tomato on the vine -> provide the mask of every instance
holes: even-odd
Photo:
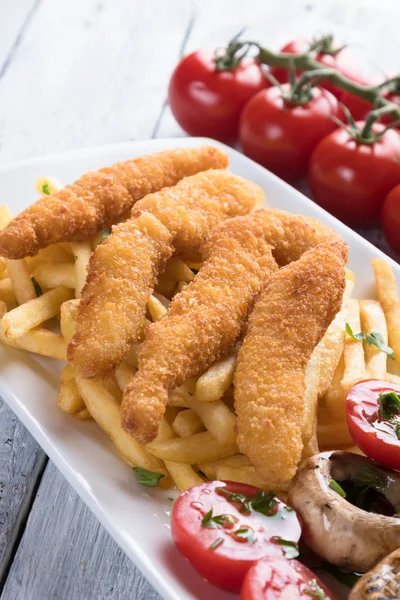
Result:
[[[400,386],[383,381],[370,379],[360,382],[353,386],[348,395],[346,402],[347,420],[350,433],[357,446],[370,458],[387,467],[400,470]]]
[[[331,118],[332,115],[339,117],[341,113],[337,100],[329,91],[315,87],[310,91],[311,99],[305,103],[294,104],[285,99],[284,95],[290,93],[290,87],[287,83],[280,87],[275,86],[260,92],[250,100],[243,111],[240,121],[239,136],[240,142],[245,154],[284,179],[291,180],[299,179],[306,176],[309,159],[314,149],[320,141],[338,127]]]
[[[385,236],[389,244],[394,251],[400,254],[400,184],[391,190],[384,201],[382,212],[382,225]]]
[[[198,50],[181,59],[172,74],[169,85],[168,94],[169,105],[176,120],[187,133],[196,136],[207,136],[224,141],[230,141],[237,137],[238,124],[241,111],[250,98],[262,89],[270,85],[263,73],[260,64],[252,58],[244,57],[234,69],[221,71],[216,68],[214,51]]]
[[[372,134],[384,134],[372,143],[361,143],[347,130],[339,128],[322,140],[312,154],[309,166],[309,182],[313,198],[317,203],[339,219],[353,226],[373,226],[379,222],[385,197],[392,188],[400,183],[400,134],[394,130],[388,130],[383,133],[384,126],[376,123],[372,128]],[[358,122],[357,127],[362,132],[365,123]]]
[[[240,600],[281,600],[285,598],[292,600],[311,600],[311,598],[319,598],[323,600],[336,600],[333,595],[310,569],[294,559],[288,560],[285,556],[275,557],[267,556],[253,565],[246,575],[241,591]]]
[[[346,106],[355,120],[364,120],[370,111],[374,108],[371,102],[368,101],[362,98],[344,90],[340,98],[340,102]],[[399,106],[400,106],[400,93],[383,93],[383,96],[388,100]],[[389,114],[385,114],[380,118],[379,122],[386,124],[393,122],[393,118]]]
[[[252,486],[232,482],[214,481],[198,485],[181,494],[175,503],[172,513],[171,528],[173,538],[179,550],[205,578],[219,587],[230,590],[239,590],[248,569],[259,559],[264,556],[281,556],[284,549],[297,557],[297,542],[300,538],[301,528],[296,513],[272,493],[267,493]]]
[[[362,78],[359,69],[353,56],[347,47],[343,47],[329,52],[320,52],[315,55],[315,60],[325,67],[336,69],[348,78],[358,83],[362,83]],[[288,43],[281,48],[280,52],[296,54],[301,54],[309,51],[312,41],[305,39],[298,39]],[[271,68],[271,73],[279,82],[284,83],[288,81],[288,69],[279,67]],[[343,91],[338,88],[327,80],[320,83],[320,85],[332,93],[339,99]],[[328,45],[332,45],[332,40],[328,40]]]

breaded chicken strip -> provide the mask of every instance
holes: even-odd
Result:
[[[133,342],[137,339],[146,310],[147,301],[167,260],[174,250],[190,254],[198,252],[204,238],[211,229],[226,218],[248,213],[263,195],[261,188],[224,170],[210,170],[184,179],[175,186],[147,196],[136,204],[132,217],[124,223],[113,228],[112,234],[99,246],[91,257],[86,284],[83,289],[78,315],[76,332],[68,348],[68,358],[85,378],[103,374],[119,364]]]
[[[303,447],[301,425],[304,412],[304,399],[306,387],[305,369],[313,351],[341,306],[345,283],[344,268],[347,258],[347,246],[341,241],[321,245],[307,252],[297,261],[283,268],[271,277],[256,303],[250,319],[246,336],[239,352],[234,380],[238,433],[237,442],[241,452],[247,455],[261,477],[273,486],[291,479],[294,475],[300,460]]]
[[[258,210],[246,216],[230,220],[218,227],[205,244],[203,249],[207,259],[199,273],[188,287],[174,298],[165,317],[147,328],[145,340],[141,347],[139,357],[139,370],[125,391],[121,414],[123,426],[139,440],[149,442],[154,438],[170,392],[187,378],[202,373],[216,361],[226,356],[241,335],[256,296],[268,276],[275,270],[276,266],[271,254],[271,249],[280,262],[284,263],[299,257],[304,250],[324,241],[337,238],[337,234],[325,226],[312,219],[275,210]]]
[[[210,146],[204,146],[197,148],[186,148],[166,151],[115,164],[97,171],[87,173],[77,181],[53,195],[43,197],[12,220],[6,228],[0,232],[0,256],[16,259],[34,255],[42,248],[60,241],[83,241],[95,235],[98,231],[108,228],[114,223],[140,199],[167,186],[173,186],[184,177],[212,168],[225,168],[229,160],[227,155],[220,149]]]

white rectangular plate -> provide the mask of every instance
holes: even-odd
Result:
[[[223,592],[205,582],[177,552],[171,540],[169,526],[171,503],[166,497],[172,494],[144,488],[136,483],[131,468],[120,459],[109,440],[94,423],[77,421],[62,413],[56,406],[59,383],[60,362],[0,346],[0,394],[20,419],[115,540],[166,600],[238,600],[238,595]],[[0,197],[16,214],[35,200],[34,184],[39,175],[53,175],[65,183],[71,182],[87,171],[140,155],[180,146],[192,147],[204,144],[220,145],[230,154],[232,171],[260,184],[265,189],[267,205],[315,217],[338,231],[350,245],[349,267],[357,274],[357,296],[370,296],[373,291],[373,279],[369,261],[371,257],[385,255],[284,182],[236,151],[211,140],[200,138],[185,138],[144,141],[77,151],[35,159],[0,169]],[[389,258],[385,257],[392,265],[400,284],[400,266]]]

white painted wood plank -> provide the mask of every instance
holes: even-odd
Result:
[[[25,28],[29,23],[38,4],[38,0],[19,0],[15,1],[9,0],[0,0],[0,28],[1,32],[0,39],[0,74],[1,74],[7,62],[12,58],[12,54],[19,40],[23,34]]]
[[[28,520],[24,536],[18,550],[3,591],[2,600],[49,600],[55,598],[73,600],[161,600],[160,596],[152,588],[110,537],[57,470],[50,462],[39,488],[37,496]]]
[[[177,59],[182,37],[191,16],[192,4],[186,0],[174,0],[173,5],[163,0],[75,0],[42,0],[13,57],[12,64],[0,81],[0,162],[5,163],[21,158],[79,147],[151,137],[165,99],[165,92],[169,73]]]

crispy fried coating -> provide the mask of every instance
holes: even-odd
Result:
[[[125,390],[121,411],[121,417],[124,428],[143,443],[151,442],[156,436],[161,418],[164,413],[169,393],[187,378],[203,372],[214,362],[227,355],[242,333],[249,311],[265,277],[277,269],[277,265],[272,256],[271,248],[257,229],[248,225],[248,217],[240,217],[231,220],[216,230],[206,244],[205,252],[209,257],[193,282],[172,300],[168,313],[165,317],[147,327],[144,341],[139,351],[139,370]]]
[[[68,357],[79,373],[86,377],[98,376],[113,368],[121,362],[129,347],[137,338],[146,309],[146,303],[163,268],[167,259],[175,249],[191,253],[199,250],[206,235],[214,226],[232,215],[249,213],[262,193],[261,188],[224,170],[211,170],[183,179],[175,186],[147,196],[137,203],[132,217],[124,224],[114,227],[111,235],[96,250],[90,260],[87,281],[82,294],[75,335],[68,348]]]
[[[270,278],[256,303],[249,321],[248,330],[238,356],[234,382],[238,432],[237,442],[241,452],[247,455],[261,477],[273,486],[292,479],[300,460],[303,446],[301,426],[304,409],[304,398],[306,387],[305,369],[313,351],[340,307],[345,286],[344,268],[347,258],[347,246],[342,242],[333,242],[320,245],[304,254],[299,260],[281,269]]]
[[[36,255],[39,249],[60,241],[83,241],[95,235],[97,231],[108,228],[115,222],[140,199],[167,186],[173,186],[184,177],[212,168],[225,168],[228,163],[228,156],[220,149],[210,146],[203,146],[198,148],[187,148],[170,150],[119,163],[86,174],[73,184],[67,186],[55,194],[44,197],[18,215],[0,234],[0,256],[15,259]]]

